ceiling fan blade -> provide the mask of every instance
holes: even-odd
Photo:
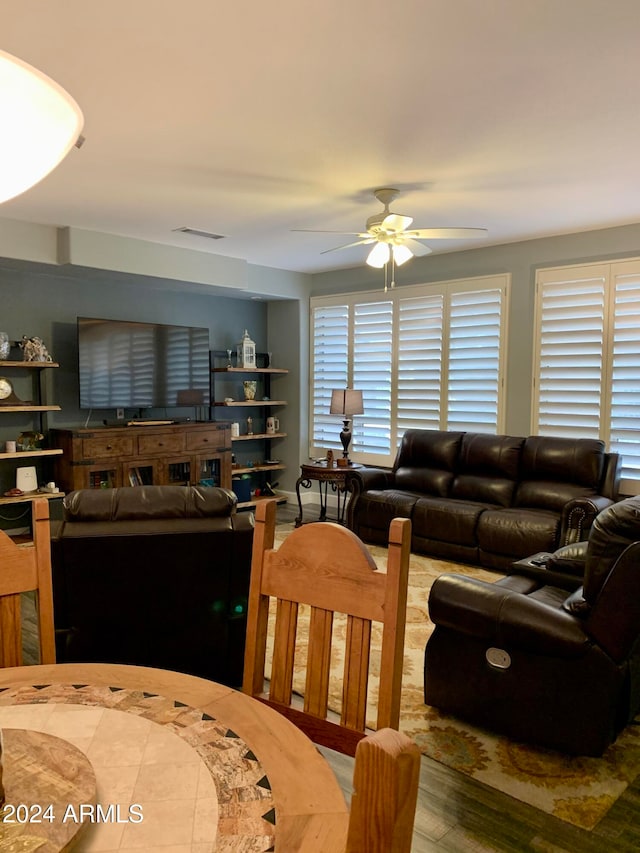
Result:
[[[484,228],[471,228],[443,227],[441,228],[413,229],[405,232],[407,237],[415,239],[456,239],[483,238],[487,236],[488,230]]]
[[[361,245],[368,244],[376,241],[372,238],[368,237],[369,238],[356,241],[351,243],[338,246],[327,250],[323,250],[320,254],[323,254]]]
[[[381,227],[386,230],[396,232],[403,231],[411,225],[413,221],[412,217],[391,213],[390,213],[381,221]]]
[[[326,233],[339,234],[347,236],[351,236],[366,237],[368,236],[367,232],[347,232],[335,230],[311,229],[289,229],[293,232],[316,233]]]
[[[411,250],[412,253],[416,256],[423,256],[428,254],[432,252],[432,249],[428,247],[414,239],[408,238],[402,240],[402,245],[404,245]]]

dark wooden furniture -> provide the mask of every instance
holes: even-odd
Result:
[[[365,733],[369,658],[372,621],[382,623],[382,640],[376,728],[398,728],[399,724],[411,526],[408,519],[395,519],[390,526],[387,573],[380,572],[365,546],[350,530],[333,523],[308,524],[293,531],[277,550],[273,550],[276,510],[274,502],[257,505],[247,622],[243,690],[275,708],[302,729],[315,742],[352,756]],[[342,702],[338,723],[328,719],[329,677],[334,613],[346,615]],[[299,604],[308,605],[310,612],[303,710],[292,705],[294,667]],[[269,692],[264,692],[265,666],[270,597],[277,600]]]
[[[229,422],[195,422],[191,423],[113,427],[52,429],[50,435],[52,446],[62,450],[63,456],[57,459],[56,481],[64,491],[92,488],[118,488],[124,486],[153,485],[213,485],[231,489],[231,435]]]
[[[32,428],[47,436],[47,412],[61,411],[59,405],[47,403],[47,386],[46,377],[51,375],[48,369],[60,367],[57,362],[8,361],[0,361],[0,375],[6,374],[16,386],[18,401],[5,401],[0,407],[0,414],[23,413],[33,413]],[[59,455],[62,451],[56,448],[50,448],[22,451],[5,452],[5,439],[18,440],[18,430],[3,423],[0,444],[0,463],[3,463],[2,487],[0,491],[0,503],[15,503],[33,500],[34,494],[30,493],[15,497],[5,497],[2,492],[15,485],[15,471],[19,464],[37,466],[38,481],[42,483],[50,479],[52,467],[47,457]],[[49,495],[49,498],[60,498],[61,494]],[[17,349],[17,341],[11,345]],[[17,423],[9,419],[8,424]]]
[[[238,424],[238,434],[231,437],[236,461],[232,476],[249,475],[252,481],[250,490],[263,489],[267,483],[272,483],[286,467],[279,459],[273,457],[279,454],[274,448],[273,441],[278,447],[287,434],[284,430],[267,432],[267,418],[274,415],[287,405],[287,400],[272,397],[272,380],[288,374],[289,369],[272,367],[269,353],[256,353],[256,361],[263,366],[249,367],[232,366],[226,350],[211,351],[212,367],[212,411],[223,406],[226,410],[223,416]],[[243,380],[256,379],[257,388],[255,399],[244,400]],[[240,506],[246,508],[255,506],[259,499],[253,493],[249,501],[242,500]],[[286,503],[286,496],[267,491],[266,496],[277,499],[278,503]],[[251,431],[248,430],[247,418],[251,418]]]
[[[301,498],[300,487],[308,489],[312,487],[313,482],[318,481],[321,508],[319,521],[325,521],[327,514],[327,498],[329,485],[337,497],[337,514],[335,520],[342,524],[344,520],[346,506],[348,499],[348,491],[349,483],[347,479],[348,473],[364,466],[350,464],[348,467],[335,467],[328,468],[326,462],[302,464],[300,475],[296,482],[296,491],[299,509],[299,513],[295,520],[296,528],[303,523],[303,511]]]

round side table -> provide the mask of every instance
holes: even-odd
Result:
[[[312,488],[313,482],[318,481],[320,501],[320,510],[319,521],[327,521],[327,498],[329,485],[337,498],[337,515],[333,520],[344,525],[344,517],[349,494],[349,487],[348,474],[352,471],[364,467],[355,463],[344,467],[335,466],[328,468],[325,461],[318,463],[302,464],[300,475],[296,482],[296,492],[299,509],[299,513],[295,520],[295,526],[299,527],[303,522],[303,509],[300,491],[300,487],[307,489]]]

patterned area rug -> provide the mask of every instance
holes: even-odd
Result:
[[[573,757],[515,742],[469,725],[424,704],[423,693],[424,648],[433,626],[428,617],[428,595],[432,582],[443,572],[454,572],[493,582],[500,575],[482,569],[411,554],[405,645],[402,707],[400,728],[416,741],[424,755],[537,808],[583,829],[593,829],[640,771],[640,725],[628,726],[602,758]],[[336,619],[333,636],[331,694],[335,709],[339,703],[343,662],[343,648],[346,620]],[[377,698],[379,665],[380,635],[374,627],[369,696],[374,702]],[[306,613],[301,608],[295,671],[303,673],[305,659]],[[370,545],[369,549],[380,569],[386,566],[386,548]],[[277,525],[276,548],[294,528],[291,523]],[[296,691],[303,694],[304,684],[301,677],[293,683]],[[374,704],[368,716],[368,725],[374,727]]]

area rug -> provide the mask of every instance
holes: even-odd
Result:
[[[424,704],[423,692],[424,647],[433,627],[428,617],[428,595],[432,583],[442,572],[454,572],[493,582],[500,575],[482,569],[411,554],[410,564],[400,729],[414,739],[424,755],[573,825],[589,830],[595,827],[640,771],[640,724],[628,726],[602,758],[573,757],[519,743],[474,727]],[[331,666],[330,703],[339,708],[346,620],[335,619]],[[368,726],[375,728],[375,702],[377,698],[380,644],[380,631],[374,625],[370,675]],[[303,679],[307,612],[301,607],[295,663],[297,677],[294,681],[295,692],[304,693]],[[386,568],[387,548],[368,546],[379,568]],[[278,524],[276,535],[276,548],[294,528],[293,523]]]

